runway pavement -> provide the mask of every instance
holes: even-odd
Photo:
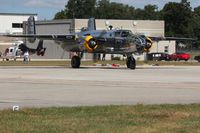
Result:
[[[200,66],[186,66],[182,67],[166,66],[163,67],[159,66],[138,66],[136,70],[132,70],[124,68],[119,68],[83,67],[79,69],[56,67],[0,67],[0,109],[10,108],[14,105],[18,105],[21,107],[41,107],[80,106],[108,105],[151,104],[179,104],[200,103]]]

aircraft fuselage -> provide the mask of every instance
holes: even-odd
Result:
[[[102,30],[97,30],[93,31],[84,31],[76,34],[76,39],[64,42],[63,43],[62,48],[68,51],[78,52],[87,51],[87,50],[84,46],[85,37],[90,36],[94,37],[97,44],[97,46],[94,50],[93,53],[99,53],[118,54],[123,54],[130,53],[143,52],[144,46],[144,45],[142,42],[142,38],[133,34],[132,33],[130,30],[108,30],[110,31]]]

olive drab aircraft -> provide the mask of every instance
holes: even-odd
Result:
[[[33,42],[37,39],[39,39],[43,44],[43,40],[54,40],[54,41],[62,43],[62,48],[67,51],[74,52],[78,53],[79,54],[73,56],[71,60],[71,64],[72,68],[79,68],[81,63],[81,58],[84,52],[92,53],[113,54],[121,54],[126,56],[127,58],[126,62],[127,66],[127,68],[134,69],[136,68],[136,62],[133,56],[133,54],[141,54],[141,53],[149,51],[152,45],[152,40],[149,38],[145,36],[141,36],[134,34],[129,30],[118,29],[104,30],[96,30],[96,26],[95,19],[91,17],[88,21],[88,27],[83,30],[77,33],[69,34],[36,34],[35,21],[34,17],[30,16],[27,22],[28,28],[27,34],[17,35],[9,34],[5,36],[12,37],[20,37],[29,38],[28,41]]]

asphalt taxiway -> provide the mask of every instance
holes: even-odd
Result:
[[[123,105],[146,104],[179,104],[200,103],[200,66],[163,66],[165,67],[157,66],[138,66],[136,70],[130,70],[122,67],[116,68],[92,67],[84,67],[77,69],[58,67],[0,67],[0,109],[12,108],[13,105],[18,105],[21,107],[45,107],[76,106],[114,105]]]

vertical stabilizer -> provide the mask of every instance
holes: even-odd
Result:
[[[96,25],[95,18],[90,18],[88,21],[88,29],[89,31],[96,30]]]
[[[34,16],[30,16],[28,19],[27,24],[27,33],[31,35],[35,35],[36,33],[35,23],[35,19]],[[29,38],[28,41],[32,43],[35,42],[36,38],[34,36],[33,38]]]
[[[39,40],[38,46],[37,46],[36,50],[39,50],[43,49],[43,40]]]

